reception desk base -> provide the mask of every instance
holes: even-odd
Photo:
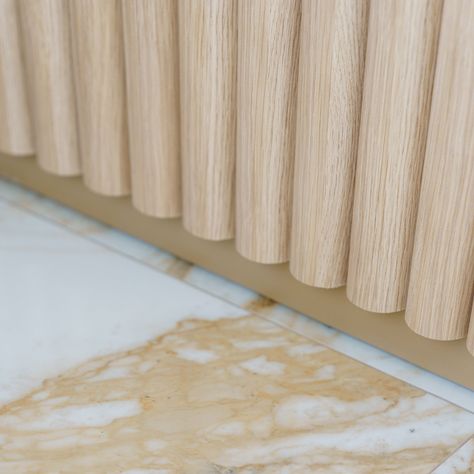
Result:
[[[464,340],[446,342],[429,340],[413,333],[405,323],[403,312],[388,314],[378,314],[365,311],[347,301],[344,288],[329,290],[310,287],[299,282],[290,275],[287,264],[265,265],[252,262],[241,257],[236,251],[232,240],[220,242],[208,241],[195,237],[183,229],[180,219],[158,219],[146,216],[134,209],[129,198],[113,198],[97,195],[86,188],[80,177],[66,178],[52,175],[41,170],[32,157],[16,157],[0,154],[0,176],[15,182],[91,217],[170,252],[184,259],[252,289],[263,295],[355,337],[459,384],[474,390],[474,357],[467,352]]]

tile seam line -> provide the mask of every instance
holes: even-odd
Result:
[[[365,362],[316,340],[307,335],[287,326],[283,323],[273,320],[268,316],[261,314],[254,310],[248,310],[218,295],[212,293],[164,271],[148,263],[121,250],[119,250],[65,225],[55,219],[40,213],[23,205],[15,200],[10,200],[0,195],[1,200],[38,218],[54,225],[89,242],[91,242],[127,259],[139,264],[145,266],[191,287],[196,290],[218,299],[238,309],[247,311],[248,315],[253,315],[257,317],[296,334],[315,344],[320,345],[380,373],[393,378],[433,396],[469,413],[474,414],[474,411],[466,408],[441,396],[431,392],[421,387],[372,366]],[[109,226],[74,209],[66,206],[50,198],[44,196],[7,179],[0,177],[7,182],[21,188],[22,191],[31,193],[40,200],[49,201],[59,206],[72,211],[82,216],[91,221],[98,223],[107,229],[116,230],[124,234],[145,244],[146,242],[111,226]],[[317,323],[332,329],[363,344],[367,344],[359,339],[344,332],[322,323],[316,319],[314,319]],[[438,376],[410,362],[379,349],[374,348],[402,361],[420,369],[436,377]],[[474,435],[474,428],[473,432],[465,442],[469,441]],[[172,254],[168,253],[179,260],[187,261]],[[453,382],[447,381],[461,388],[465,388]],[[197,268],[203,268],[188,262]],[[161,250],[160,248],[150,244],[155,248]],[[239,285],[230,280],[232,284]],[[209,326],[213,323],[209,321]],[[215,274],[222,278],[219,274]],[[368,345],[373,348],[375,346]]]
[[[440,467],[455,455],[466,445],[473,440],[474,440],[474,436],[471,436],[466,440],[461,443],[457,448],[455,448],[453,452],[449,455],[434,468],[430,472],[430,474],[433,474]]]

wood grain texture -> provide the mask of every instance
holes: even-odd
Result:
[[[416,333],[433,339],[450,340],[466,336],[474,288],[474,54],[474,3],[470,0],[446,1],[444,7],[428,137],[421,192],[406,314],[406,322]]]
[[[346,281],[352,213],[353,185],[355,172],[364,69],[365,46],[367,34],[368,2],[348,0],[303,0],[300,46],[299,81],[296,138],[295,171],[291,243],[290,270],[294,277],[307,284],[319,287],[332,288],[344,285]]]
[[[175,217],[180,215],[181,211],[179,108],[178,35],[177,4],[174,0],[122,0],[127,87],[127,97],[132,187],[132,202],[137,209],[146,214],[158,217]]]
[[[209,240],[220,240],[232,238],[234,233],[235,108],[236,68],[237,53],[236,0],[179,0],[179,4],[181,117],[183,191],[183,225],[192,234]]]
[[[349,262],[347,294],[351,302],[366,310],[383,313],[399,311],[405,307],[419,193],[425,148],[442,5],[441,0],[375,0],[371,2],[359,144]]]
[[[70,29],[68,13],[68,4],[62,0],[20,0],[21,20],[28,77],[27,82],[35,135],[37,163],[45,170],[58,175],[70,176],[80,174],[81,170],[75,98],[71,54]]]
[[[467,343],[466,343],[468,351],[474,356],[474,299],[471,305],[472,309],[470,318],[469,333],[468,331]]]
[[[129,167],[127,117],[121,5],[120,0],[69,0],[73,37],[73,53],[81,151],[85,184],[92,190],[101,194],[116,196],[128,194],[130,190],[130,171]]]
[[[239,253],[247,258],[260,263],[280,263],[288,260],[291,219],[296,111],[297,77],[301,5],[299,0],[240,0],[238,4],[238,97],[236,187],[236,247]]]
[[[33,135],[28,106],[25,79],[24,65],[22,53],[21,38],[19,23],[18,4],[17,0],[0,0],[0,151],[15,155],[31,155],[34,151]]]

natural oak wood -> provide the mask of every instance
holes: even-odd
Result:
[[[182,159],[183,225],[192,234],[209,240],[220,240],[232,238],[234,234],[235,109],[236,67],[237,53],[236,0],[179,0],[179,46],[180,66]]]
[[[173,0],[122,0],[126,70],[128,117],[132,188],[132,202],[137,209],[146,214],[158,217],[175,217],[181,214],[181,205],[179,124],[179,79],[177,3]]]
[[[309,285],[326,288],[332,288],[344,285],[346,281],[352,211],[353,189],[358,139],[368,13],[368,2],[348,0],[303,0],[300,46],[299,80],[296,138],[295,171],[291,242],[290,270],[294,277]]]
[[[259,263],[280,263],[288,260],[291,217],[296,110],[297,75],[301,6],[299,0],[238,0],[238,76],[237,87],[238,93],[236,188],[236,249],[243,256]]]
[[[471,304],[472,308],[470,319],[470,323],[468,335],[467,339],[467,343],[466,343],[468,351],[474,356],[474,299]]]
[[[351,302],[366,310],[383,313],[399,311],[405,307],[419,193],[426,140],[442,3],[440,0],[375,0],[371,2],[359,144],[355,189],[347,287],[347,295]]]
[[[17,0],[0,0],[0,150],[13,155],[31,155],[34,151],[33,135],[28,106],[26,90],[24,66],[21,43],[21,37],[19,25],[18,4]]]
[[[407,324],[417,333],[431,339],[450,340],[464,337],[467,331],[474,289],[474,56],[474,3],[470,0],[446,1],[444,7],[427,145],[417,223],[406,315]]]
[[[274,297],[284,291],[289,302],[313,312],[312,296],[325,290],[305,287],[286,275],[279,284],[256,263],[277,263],[289,260],[292,274],[306,284],[333,289],[348,280],[347,296],[361,308],[351,307],[346,300],[329,321],[360,335],[360,321],[348,323],[347,310],[354,316],[365,317],[374,341],[378,341],[378,328],[386,327],[366,311],[393,312],[404,308],[408,293],[406,320],[412,330],[430,339],[449,340],[465,337],[472,318],[467,347],[474,354],[474,318],[471,314],[474,281],[474,2],[467,0],[431,0],[127,0],[0,0],[0,145],[10,153],[27,154],[34,151],[28,115],[29,105],[37,139],[37,160],[44,169],[58,175],[75,175],[84,169],[84,183],[95,192],[116,197],[128,193],[132,184],[133,203],[141,212],[156,217],[178,217],[182,198],[185,229],[206,240],[225,240],[236,236],[237,255],[231,242],[209,243],[178,229],[178,219],[158,221],[130,211],[127,216],[172,231],[164,241],[199,260],[224,246],[236,255],[222,264],[218,251],[211,263],[227,275],[229,263],[247,268],[244,278]],[[47,186],[65,187],[83,178],[63,180],[35,168],[44,192],[58,194]],[[72,200],[82,208],[82,199],[95,203],[126,203],[127,199],[111,200],[81,190]],[[418,337],[404,324],[401,338],[411,338],[416,351]],[[398,352],[394,334],[383,328],[388,347]],[[22,169],[24,159],[14,158],[7,167]],[[106,204],[99,214],[106,219],[114,204]],[[175,235],[183,237],[193,248],[175,242]],[[274,265],[271,269],[287,272],[287,265]],[[327,296],[345,293],[343,288],[327,292]],[[120,209],[113,221],[124,224]],[[299,303],[298,295],[309,295],[306,303]],[[467,354],[466,341],[457,341]],[[30,174],[27,182],[37,185]]]
[[[128,198],[112,199],[90,192],[79,178],[64,179],[38,169],[33,159],[7,156],[0,153],[0,175],[71,207],[104,223],[168,251],[186,260],[236,282],[308,316],[409,361],[416,365],[474,390],[474,359],[468,351],[464,340],[450,341],[436,341],[421,337],[412,332],[405,323],[402,311],[386,317],[365,311],[351,304],[346,298],[344,287],[330,290],[311,287],[300,283],[289,274],[287,264],[271,265],[262,265],[243,258],[236,252],[233,241],[215,242],[197,238],[184,230],[179,219],[157,219],[144,215],[133,208]]]
[[[71,176],[80,174],[81,170],[72,64],[71,55],[70,30],[67,1],[59,0],[20,0],[20,7],[22,28],[28,77],[27,81],[33,121],[36,146],[36,157],[40,166],[47,171],[58,175]]]
[[[69,0],[73,36],[73,55],[81,150],[85,185],[99,194],[117,196],[128,194],[130,190],[130,175],[128,151],[128,140],[122,22],[121,5],[120,0]]]

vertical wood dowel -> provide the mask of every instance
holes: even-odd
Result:
[[[470,319],[469,332],[468,331],[467,344],[467,348],[470,353],[474,356],[474,300],[471,304],[472,308]]]
[[[299,31],[301,7],[299,0],[239,0],[238,5],[238,60],[237,103],[238,107],[237,130],[236,199],[236,246],[239,253],[249,259],[263,263],[280,263],[288,260],[292,197],[294,152]]]
[[[368,39],[357,165],[347,287],[349,301],[366,310],[384,313],[399,311],[405,307],[424,154],[425,149],[442,3],[438,0],[373,0],[370,7]]]
[[[466,335],[470,315],[474,284],[474,75],[474,3],[470,0],[446,1],[444,7],[428,137],[417,223],[406,313],[406,322],[415,332],[429,338],[445,340],[458,339]]]
[[[0,151],[15,155],[28,155],[34,153],[33,137],[27,101],[24,67],[22,52],[17,0],[0,0]]]
[[[344,285],[346,281],[353,195],[353,187],[357,150],[367,28],[368,2],[348,0],[303,0],[300,47],[299,82],[296,135],[295,171],[291,243],[290,272],[299,280],[312,286],[332,288]]]
[[[101,194],[116,196],[128,194],[130,189],[130,174],[128,152],[128,140],[123,42],[121,5],[120,0],[69,0],[71,17],[73,53],[82,163],[85,183],[91,190]]]
[[[232,0],[179,0],[180,88],[181,92],[181,124],[183,183],[183,223],[185,228],[194,235],[211,240],[221,240],[233,237],[234,231],[235,112],[236,48],[236,2]]]
[[[33,121],[36,146],[36,157],[39,165],[48,172],[67,176],[80,174],[81,169],[78,136],[70,41],[70,28],[68,14],[68,4],[62,0],[20,0],[22,28],[28,77],[27,81]]]
[[[126,65],[128,115],[132,188],[132,201],[136,208],[146,214],[158,217],[175,217],[180,215],[181,209],[179,138],[179,98],[177,4],[174,0],[122,0]]]

